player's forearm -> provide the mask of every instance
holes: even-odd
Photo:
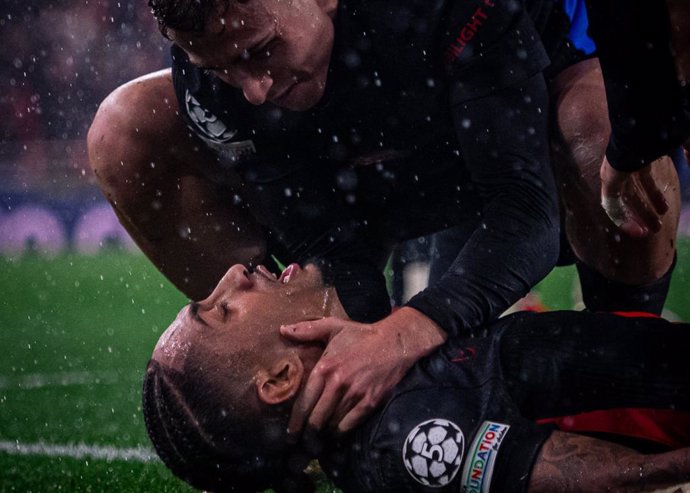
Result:
[[[528,490],[532,493],[557,491],[562,492],[615,491],[650,491],[675,485],[690,481],[690,449],[682,449],[662,454],[652,455],[643,455],[625,447],[612,443],[583,436],[559,432],[554,432],[544,444],[532,470]]]
[[[463,248],[445,276],[440,281],[412,299],[409,305],[423,312],[452,335],[467,333],[468,329],[485,323],[496,317],[521,297],[553,267],[558,257],[559,240],[558,215],[555,186],[550,167],[547,124],[545,87],[540,75],[500,92],[500,93],[461,105],[456,109],[459,122],[458,138],[474,184],[481,194],[485,203],[479,225]],[[472,123],[468,129],[460,122],[464,117]]]
[[[526,294],[530,288],[548,273],[555,263],[558,253],[558,229],[556,225],[545,226],[540,230],[535,229],[523,231],[519,237],[510,235],[504,236],[498,230],[484,230],[482,235],[473,238],[466,246],[443,278],[411,299],[407,305],[423,313],[444,329],[450,337],[467,336],[472,328],[483,326],[497,317],[513,303]]]

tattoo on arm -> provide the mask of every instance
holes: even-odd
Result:
[[[585,436],[555,431],[544,444],[532,470],[529,486],[529,492],[621,491],[648,491],[652,488],[666,488],[690,481],[690,449],[681,449],[661,454],[643,455],[631,449],[609,442]]]

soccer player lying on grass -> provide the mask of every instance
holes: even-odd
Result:
[[[270,487],[280,490],[306,491],[304,468],[310,458],[317,458],[334,482],[348,492],[382,492],[427,491],[430,486],[445,491],[552,491],[650,490],[690,481],[690,449],[686,448],[690,434],[690,374],[687,367],[690,327],[658,319],[578,312],[520,313],[498,320],[480,337],[447,341],[439,350],[418,362],[371,417],[348,436],[326,432],[298,441],[288,433],[291,408],[299,405],[307,376],[317,363],[325,345],[296,343],[281,336],[280,325],[304,321],[347,316],[334,289],[323,285],[317,267],[292,265],[278,279],[261,266],[251,273],[239,264],[231,268],[206,300],[186,306],[158,342],[148,367],[144,385],[143,409],[148,432],[160,457],[174,473],[196,487],[212,491],[254,491]],[[600,413],[619,413],[621,424],[632,410],[641,410],[678,429],[672,432],[662,426],[654,428],[597,429],[592,420]],[[570,430],[583,429],[655,441],[666,452],[648,456],[616,443],[555,429],[558,421]]]

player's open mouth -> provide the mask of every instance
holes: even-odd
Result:
[[[285,269],[281,274],[281,275],[278,279],[278,281],[284,284],[288,283],[293,275],[300,270],[300,266],[296,263],[293,263],[288,266]]]

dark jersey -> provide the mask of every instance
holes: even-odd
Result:
[[[503,492],[525,492],[532,466],[540,448],[555,427],[536,423],[552,421],[552,417],[583,416],[593,412],[621,412],[625,410],[664,410],[678,420],[684,419],[686,441],[689,436],[690,380],[686,356],[690,341],[690,327],[650,318],[626,318],[609,314],[577,312],[555,312],[539,314],[523,312],[503,318],[493,324],[488,336],[452,341],[435,354],[419,362],[396,387],[390,400],[346,441],[330,449],[320,460],[335,482],[347,492],[416,492],[420,491]],[[615,431],[635,435],[636,429],[609,430],[598,427],[588,431]]]
[[[596,42],[605,82],[612,132],[606,156],[614,168],[624,171],[634,171],[664,155],[670,154],[690,136],[690,86],[682,87],[678,79],[671,42],[671,27],[666,2],[647,0],[634,2],[606,0],[589,0],[588,5],[590,13],[591,33]]]
[[[549,271],[558,255],[558,217],[555,188],[550,168],[547,135],[548,104],[542,72],[570,63],[580,52],[567,42],[567,18],[557,2],[532,0],[525,9],[520,2],[501,0],[419,0],[408,2],[340,0],[335,22],[335,42],[324,99],[307,112],[293,112],[268,104],[254,106],[245,101],[241,91],[225,85],[210,72],[191,66],[182,50],[173,47],[173,79],[186,123],[220,156],[216,168],[202,171],[220,182],[229,168],[241,174],[245,184],[244,197],[252,213],[267,227],[271,252],[284,262],[321,259],[349,314],[356,319],[370,322],[385,316],[390,308],[381,270],[391,244],[465,222],[474,225],[474,232],[445,277],[408,303],[448,329],[460,332],[498,315]]]

